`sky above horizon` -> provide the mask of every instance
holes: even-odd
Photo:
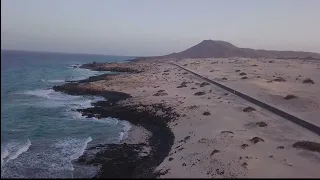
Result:
[[[163,55],[184,50],[206,39],[227,41],[239,47],[272,50],[291,50],[316,52],[320,53],[320,0],[267,0],[261,1],[255,0],[130,0],[1,0],[1,49],[59,52],[140,56]]]

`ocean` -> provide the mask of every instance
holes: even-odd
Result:
[[[93,167],[79,167],[75,168],[72,162],[83,154],[86,148],[97,144],[114,143],[118,143],[123,139],[130,128],[130,124],[126,121],[111,118],[99,119],[83,117],[76,109],[92,107],[91,103],[104,99],[102,97],[82,96],[73,96],[51,90],[53,86],[64,84],[66,80],[79,80],[87,78],[91,76],[113,72],[100,72],[79,68],[81,64],[93,62],[123,62],[133,57],[127,57],[96,55],[68,54],[58,53],[30,52],[1,50],[1,178],[59,178],[92,177],[97,172],[97,168]]]

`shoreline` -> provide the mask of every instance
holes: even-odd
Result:
[[[320,175],[316,168],[320,161],[319,151],[315,150],[319,143],[318,136],[242,99],[216,86],[207,84],[202,80],[180,68],[167,64],[168,60],[154,60],[124,63],[118,66],[113,63],[95,63],[94,67],[103,70],[114,68],[122,72],[130,67],[130,73],[124,73],[108,76],[93,77],[89,80],[62,86],[60,90],[67,92],[85,94],[89,93],[93,95],[101,94],[107,98],[114,94],[117,98],[95,103],[93,108],[77,110],[90,117],[113,117],[126,120],[132,124],[132,128],[128,134],[128,140],[118,145],[102,145],[96,148],[101,149],[105,152],[96,157],[96,161],[92,160],[90,164],[103,165],[102,172],[98,177],[152,177],[169,178],[200,177],[204,178],[221,177],[229,178],[242,177],[316,177]],[[193,70],[197,71],[200,64],[204,65],[205,61],[181,60],[178,63],[196,66]],[[79,163],[88,163],[91,148],[79,159]],[[249,112],[245,112],[246,107],[251,107],[255,110]],[[231,64],[233,60],[223,59],[230,62],[224,64]],[[147,139],[147,144],[140,139]],[[241,59],[241,63],[247,62]],[[124,170],[128,166],[132,168]],[[265,169],[269,167],[270,171]]]
[[[154,170],[163,160],[168,155],[174,140],[174,136],[166,124],[175,118],[178,114],[160,104],[145,105],[132,103],[128,104],[122,104],[121,102],[133,97],[129,94],[116,91],[93,90],[81,87],[81,83],[90,83],[104,79],[114,75],[104,75],[95,76],[76,82],[67,83],[63,85],[53,87],[54,90],[66,93],[70,95],[88,95],[101,96],[107,99],[106,101],[99,101],[93,104],[94,108],[77,109],[83,116],[90,117],[103,118],[107,117],[116,118],[120,120],[125,120],[130,123],[131,127],[126,138],[120,141],[120,144],[108,144],[91,147],[80,157],[76,163],[80,165],[89,164],[97,165],[101,166],[101,171],[96,177],[100,178],[109,177],[130,177],[155,178],[162,174]],[[90,151],[98,149],[99,152],[92,160]],[[155,114],[151,109],[165,112],[160,116]],[[124,70],[116,69],[121,72],[128,70],[128,67]],[[127,154],[130,154],[130,157],[123,157]],[[113,160],[104,161],[105,158]],[[99,157],[99,153],[105,155]],[[114,165],[115,160],[118,165]],[[134,72],[129,70],[129,73]]]
[[[131,144],[135,144],[148,143],[147,139],[151,136],[151,132],[148,131],[144,128],[140,126],[131,125],[130,129],[127,133],[127,137],[122,140],[121,139],[121,143]]]

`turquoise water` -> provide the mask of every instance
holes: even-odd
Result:
[[[90,173],[95,173],[94,169],[87,168],[82,175],[75,174],[75,169],[72,161],[82,155],[86,147],[99,143],[116,143],[123,139],[131,125],[125,121],[109,118],[98,120],[94,118],[86,118],[74,110],[80,108],[86,108],[91,106],[91,103],[103,99],[102,97],[78,96],[72,96],[53,91],[51,88],[55,85],[65,84],[65,80],[75,80],[84,79],[91,76],[110,72],[100,72],[77,68],[81,64],[95,61],[98,62],[123,62],[131,57],[104,56],[96,55],[84,55],[11,51],[1,51],[1,178],[6,177],[38,178],[43,177],[64,178],[90,176]]]

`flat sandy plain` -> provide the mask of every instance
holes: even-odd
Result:
[[[120,102],[126,104],[146,104],[161,103],[173,107],[180,116],[177,120],[170,122],[169,126],[174,134],[175,139],[169,155],[156,169],[165,173],[160,178],[176,178],[241,177],[277,177],[282,178],[295,177],[320,177],[320,153],[316,151],[310,151],[293,147],[294,143],[305,140],[320,143],[319,136],[289,121],[251,103],[214,85],[204,83],[205,81],[168,62],[174,62],[207,77],[269,104],[307,121],[320,126],[320,61],[265,59],[229,58],[221,59],[217,58],[205,59],[163,60],[158,60],[129,63],[128,66],[139,69],[144,69],[142,73],[132,74],[120,74],[104,80],[87,83],[85,88],[126,92],[134,97]],[[153,132],[146,132],[140,127],[133,127],[126,142],[132,144],[142,140]],[[305,78],[311,78],[315,84],[303,83]],[[287,100],[283,98],[291,93],[297,97]],[[249,106],[253,107],[255,111],[243,112]],[[276,81],[282,78],[286,81]]]

